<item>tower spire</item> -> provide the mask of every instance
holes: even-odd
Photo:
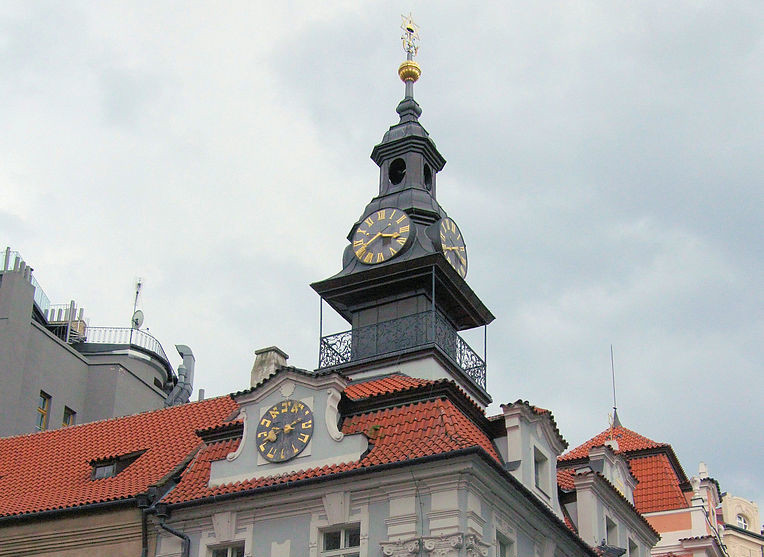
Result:
[[[398,72],[399,76],[405,85],[405,92],[404,99],[401,101],[396,109],[401,118],[400,123],[408,122],[417,120],[421,112],[421,108],[416,102],[413,97],[413,85],[419,78],[421,74],[421,68],[414,59],[418,52],[419,44],[419,26],[414,22],[411,13],[407,16],[402,15],[402,21],[401,28],[403,32],[402,39],[403,47],[406,54],[406,60],[399,65]]]

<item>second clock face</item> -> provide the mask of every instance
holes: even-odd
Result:
[[[463,279],[467,273],[467,256],[465,243],[460,231],[455,222],[451,219],[446,217],[441,220],[438,229],[442,251],[449,263],[459,274]]]
[[[304,403],[297,400],[288,399],[274,405],[265,412],[258,423],[256,435],[256,440],[259,453],[267,460],[271,462],[282,462],[292,459],[303,451],[312,437],[313,429],[313,417],[311,409]]]
[[[375,264],[384,262],[397,255],[406,244],[411,235],[411,223],[407,214],[399,209],[391,208],[386,208],[371,213],[358,225],[352,237],[353,249],[356,257],[362,262],[368,264]]]

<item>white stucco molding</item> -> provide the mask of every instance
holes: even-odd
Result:
[[[433,537],[422,537],[423,550],[433,557],[457,557],[459,553],[459,549],[464,546],[464,535],[460,533],[452,535]]]
[[[327,390],[328,397],[325,414],[326,426],[329,434],[332,439],[339,442],[343,439],[344,435],[338,428],[339,418],[338,404],[339,404],[341,397],[341,392],[335,388],[331,388]]]
[[[387,557],[406,557],[412,555],[418,555],[420,548],[420,542],[419,538],[402,541],[386,541],[380,543],[383,555]]]
[[[244,448],[247,437],[248,420],[246,410],[240,409],[239,415],[243,422],[243,431],[242,435],[241,440],[236,450],[226,455],[226,460],[233,461],[240,456]]]

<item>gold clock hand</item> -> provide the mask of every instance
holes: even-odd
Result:
[[[401,235],[397,232],[396,233],[388,234],[381,234],[382,237],[397,238]]]

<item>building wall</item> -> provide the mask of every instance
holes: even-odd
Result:
[[[61,428],[65,406],[76,412],[75,424],[162,408],[166,396],[160,385],[165,385],[167,373],[157,360],[141,352],[123,349],[121,354],[97,352],[104,346],[84,344],[94,350],[89,353],[81,353],[61,340],[32,318],[34,290],[26,274],[18,271],[0,273],[0,437],[36,432],[39,395],[42,390],[51,397],[47,429]]]
[[[93,512],[81,512],[75,515],[46,519],[36,519],[0,528],[0,556],[10,556],[33,555],[37,557],[80,557],[84,555],[91,557],[137,557],[141,555],[142,545],[141,513],[137,508],[120,510]],[[154,537],[149,537],[149,556],[154,553]]]
[[[172,511],[167,524],[191,536],[191,557],[209,557],[213,548],[243,542],[246,555],[261,557],[320,557],[323,531],[355,524],[361,525],[360,557],[431,555],[450,557],[473,555],[496,556],[496,534],[513,543],[513,556],[561,557],[587,554],[572,538],[564,525],[542,511],[504,477],[488,467],[478,456],[471,456],[378,472],[372,476],[325,482]],[[156,556],[167,557],[180,555],[180,540],[157,529],[159,537]]]
[[[43,390],[52,397],[48,420],[49,428],[61,427],[64,405],[81,414],[83,410],[85,398],[82,386],[87,382],[87,363],[81,355],[32,320],[33,288],[20,272],[5,272],[0,283],[0,436],[35,432],[39,392]]]

